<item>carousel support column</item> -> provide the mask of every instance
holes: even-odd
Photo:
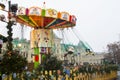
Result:
[[[40,63],[40,56],[39,47],[35,47],[34,50],[34,60],[35,58],[34,63],[34,68],[38,68],[38,67]]]

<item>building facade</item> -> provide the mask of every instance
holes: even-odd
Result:
[[[74,63],[78,64],[82,64],[86,63],[93,64],[101,64],[103,59],[104,59],[104,54],[93,54],[95,55],[87,54],[85,50],[86,49],[82,49],[84,48],[80,45],[80,42],[78,45],[66,44],[61,44],[61,40],[63,39],[58,38],[55,34],[54,36],[54,42],[53,47],[51,51],[54,56],[58,56],[56,57],[60,60],[62,60],[68,63],[69,64],[73,63],[76,64]],[[29,63],[30,63],[34,61],[33,57],[34,55],[34,51],[30,46],[30,41],[25,39],[23,39],[15,38],[12,43],[13,43],[13,50],[17,50],[20,51],[20,54],[27,58],[28,62]],[[69,54],[68,51],[69,47],[71,47],[71,45],[74,49],[74,50],[72,54]],[[2,48],[2,50],[6,50],[6,44],[5,42]]]
[[[104,54],[103,53],[99,54],[95,53],[97,54],[91,55],[81,55],[80,59],[81,63],[82,64],[86,63],[93,64],[102,64],[102,62],[104,58]]]

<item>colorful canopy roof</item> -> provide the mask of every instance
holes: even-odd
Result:
[[[57,12],[56,10],[52,9],[42,9],[38,7],[32,7],[28,9],[28,8],[21,7],[18,9],[17,16],[16,15],[17,22],[18,22],[31,27],[34,28],[50,29],[64,28],[73,27],[76,25],[76,17],[73,15],[68,14],[70,13],[64,12]]]

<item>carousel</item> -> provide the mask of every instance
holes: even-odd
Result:
[[[37,68],[40,63],[41,65],[41,63],[44,58],[46,54],[50,54],[51,52],[52,46],[54,42],[53,37],[53,30],[56,29],[72,28],[73,27],[76,25],[76,18],[75,16],[70,14],[67,12],[61,12],[54,9],[47,9],[34,6],[33,7],[27,8],[23,7],[19,7],[17,13],[16,17],[16,21],[21,24],[25,25],[32,28],[31,32],[30,33],[30,37],[31,35],[30,40],[31,48],[34,49],[34,67]]]

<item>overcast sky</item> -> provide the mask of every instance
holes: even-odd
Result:
[[[105,51],[106,49],[106,45],[113,42],[120,40],[120,5],[120,0],[11,0],[12,3],[18,3],[19,6],[28,7],[34,6],[38,6],[42,8],[43,6],[43,2],[46,2],[46,8],[52,8],[60,12],[65,11],[76,16],[77,20],[77,21],[76,25],[74,29],[79,37],[80,38],[83,40],[84,40],[92,47],[94,51],[98,52]],[[19,37],[21,36],[20,31],[21,31],[20,28],[21,28],[19,24],[18,26],[12,26],[14,27],[13,32],[13,37]],[[5,28],[6,24],[2,22],[0,22],[1,26],[0,30],[0,34],[7,36],[7,29]],[[24,35],[25,33],[24,37],[28,39],[29,39],[29,33],[30,29],[29,28],[25,28],[26,32],[25,30]],[[6,0],[2,3],[6,3],[6,7],[7,6],[7,2],[5,2]],[[72,38],[73,42],[74,41],[77,40]],[[0,1],[2,2],[2,0]]]

